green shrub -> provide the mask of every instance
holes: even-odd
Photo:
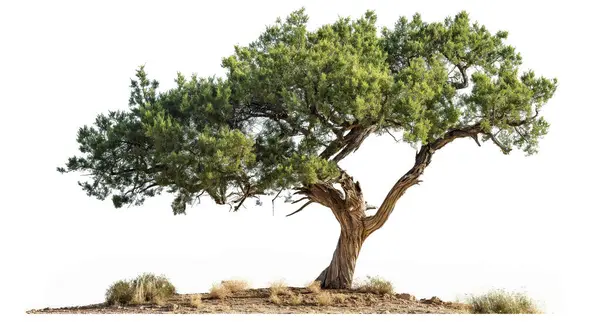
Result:
[[[169,298],[173,296],[176,292],[174,285],[164,276],[158,276],[149,273],[145,273],[132,280],[121,280],[116,282],[107,289],[106,296],[106,303],[110,305],[117,304],[135,304],[150,303],[163,304]]]
[[[107,305],[123,304],[127,304],[131,302],[133,298],[133,289],[130,281],[120,280],[111,285],[107,290],[105,296]]]
[[[478,314],[537,314],[541,312],[532,299],[522,293],[513,293],[502,290],[494,290],[482,295],[471,295],[467,300],[471,307],[470,309],[471,313]]]
[[[394,289],[392,283],[380,277],[375,277],[367,276],[367,280],[359,284],[356,289],[362,292],[378,294],[394,294]]]

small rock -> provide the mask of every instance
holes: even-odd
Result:
[[[412,301],[416,301],[416,300],[415,296],[407,293],[400,293],[402,294],[398,294],[397,297],[405,300]]]
[[[442,305],[443,303],[443,301],[437,297],[435,296],[434,296],[430,299],[421,299],[420,302],[423,303],[427,304]]]

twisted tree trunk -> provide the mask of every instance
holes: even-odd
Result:
[[[319,203],[331,209],[340,225],[340,236],[329,266],[325,268],[317,278],[323,288],[336,289],[343,289],[351,287],[357,259],[361,248],[366,238],[369,234],[365,227],[366,211],[366,206],[359,183],[354,181],[350,176],[343,172],[338,182],[343,192],[329,184],[318,184],[302,189],[300,193],[305,194],[310,201]]]
[[[332,183],[323,183],[311,185],[299,189],[298,193],[305,195],[308,202],[295,213],[301,210],[307,205],[314,202],[330,208],[340,224],[341,231],[337,246],[334,252],[329,266],[323,270],[316,280],[321,282],[322,288],[335,289],[346,289],[351,287],[356,264],[360,250],[367,237],[383,226],[391,214],[397,202],[411,186],[419,184],[419,178],[430,163],[434,153],[457,138],[472,137],[479,146],[478,134],[483,131],[480,124],[474,125],[449,131],[441,137],[420,148],[416,155],[414,165],[394,185],[388,193],[375,214],[371,216],[366,216],[366,204],[359,184],[343,171],[336,183],[340,185],[343,192],[334,187]]]
[[[366,238],[361,224],[357,223],[349,230],[342,229],[336,248],[329,266],[325,268],[315,281],[320,281],[322,288],[337,289],[346,289],[351,287],[356,264],[360,250]]]

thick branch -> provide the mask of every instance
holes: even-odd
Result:
[[[472,137],[482,131],[480,124],[476,124],[461,129],[457,129],[449,131],[442,137],[422,147],[417,153],[413,167],[398,180],[391,189],[380,206],[375,215],[366,218],[365,222],[366,234],[368,235],[381,227],[386,222],[394,208],[397,201],[410,187],[420,182],[419,178],[423,173],[425,169],[429,164],[434,153],[449,143],[458,138],[467,137]]]
[[[306,196],[294,202],[295,203],[306,199],[309,201],[289,216],[299,212],[311,203],[318,203],[327,207],[330,209],[342,227],[342,230],[347,230],[349,226],[353,226],[360,225],[362,229],[363,220],[366,216],[366,202],[364,201],[362,191],[359,183],[354,181],[345,171],[341,170],[340,177],[334,182],[340,185],[343,192],[337,189],[333,183],[320,183],[307,186],[301,188],[294,194],[300,194]]]
[[[469,85],[469,81],[465,66],[460,65],[456,65],[456,67],[459,71],[461,75],[462,79],[462,82],[451,82],[451,83],[455,89],[464,89],[468,87]]]
[[[330,144],[320,155],[321,158],[327,159],[331,158],[334,154],[339,153],[331,160],[335,162],[339,162],[347,156],[358,149],[364,141],[371,133],[375,131],[376,127],[375,124],[367,127],[360,126],[354,127],[341,139],[338,139],[330,143]]]

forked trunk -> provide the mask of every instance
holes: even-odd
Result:
[[[315,281],[320,281],[323,288],[332,289],[346,289],[351,288],[356,262],[363,243],[368,236],[383,226],[388,219],[394,208],[396,203],[410,187],[420,182],[419,178],[430,163],[434,153],[457,138],[472,137],[479,146],[478,136],[483,130],[482,125],[478,123],[471,126],[451,130],[436,140],[420,148],[416,155],[414,166],[399,179],[388,193],[375,214],[371,216],[366,216],[366,204],[359,184],[343,170],[337,182],[343,191],[338,190],[332,183],[320,183],[301,188],[296,193],[305,195],[309,201],[296,212],[300,211],[309,204],[315,202],[330,208],[341,226],[341,234],[330,264],[318,277]],[[348,142],[345,149],[340,152],[333,161],[339,161],[352,150],[356,149],[364,139],[373,129],[361,129],[355,128],[344,137]],[[328,158],[341,148],[338,146],[331,146],[322,153]],[[349,142],[355,145],[347,146]]]
[[[317,202],[331,209],[339,224],[341,231],[337,246],[334,252],[329,266],[323,270],[316,280],[321,282],[321,288],[332,289],[351,289],[356,263],[361,247],[368,236],[382,225],[377,226],[378,222],[372,221],[366,214],[366,206],[359,183],[355,181],[343,171],[338,182],[343,192],[337,189],[330,183],[317,184],[301,189],[299,193],[306,195],[309,200],[308,204],[312,202]]]
[[[322,271],[316,281],[320,281],[322,288],[333,289],[347,289],[351,288],[357,259],[364,240],[363,230],[356,229],[351,232],[342,232],[339,238],[338,243],[333,255],[330,265]]]

